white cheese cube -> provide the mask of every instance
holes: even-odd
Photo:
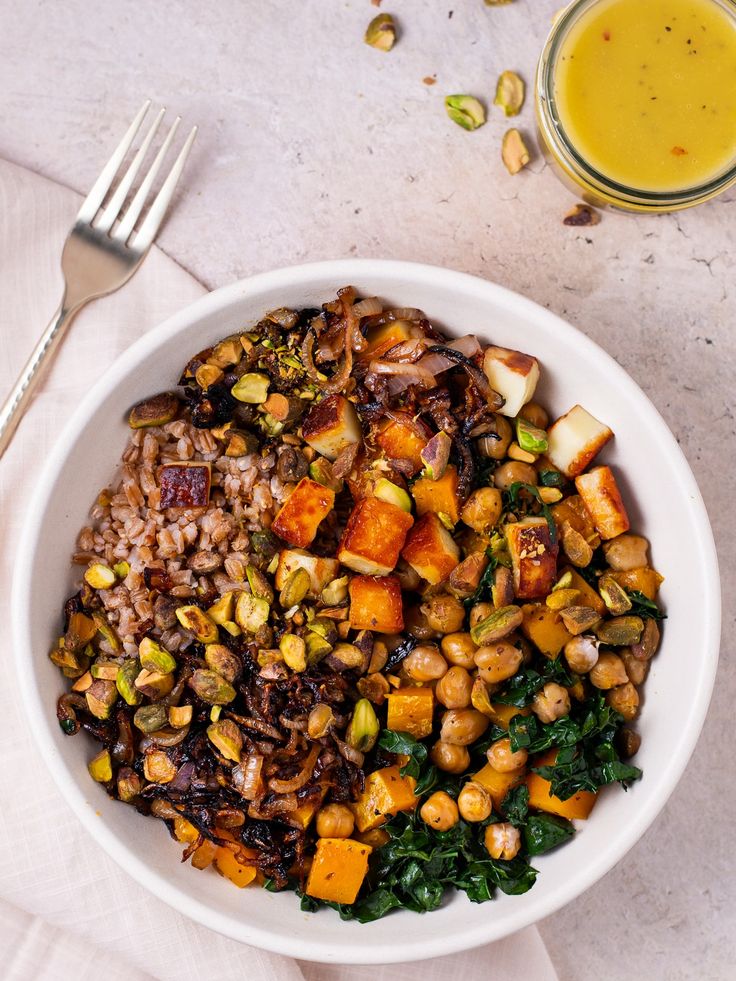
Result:
[[[362,430],[355,406],[341,394],[333,394],[322,400],[309,411],[302,425],[302,431],[305,441],[321,454],[331,461],[335,460],[342,449],[348,444],[360,442],[362,435]]]
[[[546,455],[552,463],[568,477],[572,478],[582,473],[606,443],[612,439],[614,434],[610,428],[601,422],[579,405],[575,405],[572,409],[554,422],[548,431],[548,447]]]
[[[485,351],[483,369],[491,387],[505,399],[505,405],[497,411],[501,414],[511,418],[516,417],[523,406],[532,399],[539,379],[539,364],[535,358],[517,351],[498,347],[490,347]]]

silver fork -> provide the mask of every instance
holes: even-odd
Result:
[[[9,396],[0,409],[0,458],[6,449],[42,377],[42,370],[51,360],[69,324],[83,306],[92,300],[116,291],[130,279],[146,255],[161,225],[196,135],[197,127],[193,128],[137,231],[135,227],[150,194],[154,181],[172,142],[180,121],[178,116],[126,209],[125,202],[161,122],[165,110],[161,109],[105,207],[101,209],[136,135],[151,104],[150,100],[143,105],[83,203],[64,245],[61,262],[64,279],[64,291],[59,308],[39,340]]]

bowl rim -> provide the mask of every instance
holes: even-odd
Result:
[[[78,405],[48,457],[31,500],[20,540],[12,588],[12,619],[14,659],[24,705],[38,747],[59,790],[85,828],[117,864],[154,895],[188,917],[225,936],[279,954],[312,961],[363,964],[401,963],[456,953],[501,939],[557,911],[599,881],[632,847],[662,810],[682,775],[700,735],[714,685],[720,642],[721,592],[716,548],[703,499],[687,460],[663,418],[633,379],[612,357],[578,329],[532,300],[477,276],[429,264],[392,260],[355,258],[307,263],[265,272],[235,282],[208,293],[147,332],[118,357]],[[50,493],[64,466],[67,448],[76,438],[93,411],[139,362],[187,326],[250,296],[276,288],[309,287],[312,282],[331,278],[337,286],[368,276],[385,279],[387,289],[438,284],[461,295],[469,293],[536,320],[542,328],[573,341],[602,366],[623,395],[635,401],[656,433],[661,447],[679,473],[682,493],[688,496],[697,533],[698,558],[704,572],[703,663],[699,684],[692,689],[691,714],[658,778],[659,791],[643,801],[611,848],[603,851],[549,895],[535,900],[533,889],[518,908],[507,911],[501,924],[493,918],[451,936],[408,940],[388,950],[372,941],[333,948],[325,941],[286,937],[217,911],[182,890],[151,869],[97,817],[52,738],[52,719],[34,672],[26,670],[33,659],[26,625],[31,613],[32,565]]]

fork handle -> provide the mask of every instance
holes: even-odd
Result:
[[[44,370],[50,363],[66,329],[83,304],[68,307],[65,296],[53,317],[41,336],[10,393],[0,409],[0,459],[5,452],[43,377]]]

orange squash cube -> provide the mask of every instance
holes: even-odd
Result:
[[[551,507],[551,512],[558,531],[558,535],[561,535],[565,521],[587,541],[592,544],[598,537],[590,514],[583,503],[582,498],[578,495],[571,495]]]
[[[491,713],[489,716],[492,722],[502,728],[508,730],[511,719],[518,715],[522,715],[529,716],[532,712],[531,707],[521,708],[500,703],[491,703]]]
[[[289,820],[297,824],[304,830],[309,826],[321,806],[327,791],[326,788],[320,790],[319,794],[315,793],[305,800],[300,803],[296,809],[288,814]]]
[[[431,734],[432,730],[434,703],[434,694],[431,688],[417,687],[410,687],[395,691],[385,697],[388,704],[387,721],[387,728],[395,731],[408,732],[417,739],[421,739]]]
[[[458,488],[458,476],[457,469],[452,465],[448,465],[442,477],[437,480],[431,480],[427,478],[418,478],[412,486],[411,492],[415,502],[417,515],[421,516],[429,512],[437,514],[446,514],[454,525],[459,521],[460,511]]]
[[[602,539],[607,540],[615,537],[629,530],[630,522],[615,478],[610,468],[606,466],[600,466],[575,478],[575,485]]]
[[[333,510],[335,498],[334,491],[305,476],[299,482],[294,490],[282,506],[272,524],[272,531],[286,541],[295,546],[305,548],[315,539],[320,522]]]
[[[636,569],[611,572],[612,578],[625,589],[632,591],[639,591],[652,601],[656,600],[660,584],[664,581],[664,577],[651,567],[642,567]]]
[[[349,623],[352,629],[359,630],[367,629],[380,633],[400,633],[404,628],[401,584],[396,577],[354,576],[349,583],[350,607]]]
[[[389,459],[402,459],[410,461],[413,467],[412,474],[417,473],[423,468],[424,464],[421,458],[421,453],[432,435],[431,431],[424,423],[414,420],[412,416],[407,413],[395,412],[393,418],[382,423],[376,436],[376,441]]]
[[[445,580],[460,561],[460,553],[457,545],[449,532],[434,512],[429,512],[420,517],[409,533],[401,555],[416,572],[430,584],[435,585]]]
[[[606,611],[605,603],[601,597],[574,568],[567,566],[562,570],[562,574],[570,572],[571,578],[570,588],[578,590],[580,595],[576,603],[580,605],[588,606],[592,608],[601,616],[605,615]]]
[[[372,851],[371,846],[349,838],[320,838],[317,842],[316,850],[309,874],[305,890],[306,894],[316,899],[344,904],[354,903],[368,870],[368,858]]]
[[[535,603],[522,606],[523,619],[521,629],[523,633],[539,650],[546,657],[552,659],[557,658],[565,645],[572,637],[563,622],[558,611],[553,610],[542,603]]]
[[[338,549],[338,558],[342,564],[356,572],[371,576],[385,576],[394,569],[408,532],[414,523],[412,516],[395,505],[376,498],[367,498],[359,500],[350,515]]]
[[[370,328],[366,334],[367,347],[358,356],[360,360],[368,360],[379,359],[391,348],[410,339],[421,331],[411,321],[402,321],[396,320],[385,324]]]
[[[527,786],[529,790],[529,806],[568,819],[587,819],[597,799],[597,794],[585,791],[581,791],[564,801],[550,793],[550,782],[542,778],[539,774],[529,773],[526,779]],[[550,750],[535,760],[533,766],[538,767],[552,765],[556,758],[557,750]]]
[[[361,833],[379,827],[385,823],[389,815],[393,816],[399,812],[414,810],[419,800],[414,793],[415,780],[410,777],[402,777],[398,764],[372,772],[366,779],[364,789],[358,800],[352,805],[357,829]]]
[[[214,860],[214,864],[217,871],[239,888],[243,888],[251,883],[256,878],[257,870],[254,866],[245,865],[238,861],[233,851],[224,846],[218,846]],[[253,849],[242,850],[254,858],[258,855]]]
[[[521,599],[533,599],[546,596],[551,590],[557,576],[557,565],[558,545],[552,543],[549,525],[544,517],[527,517],[520,521],[507,524],[503,529],[512,563],[515,595]]]
[[[525,768],[507,772],[499,772],[493,769],[490,764],[486,764],[480,771],[473,775],[472,780],[482,785],[490,794],[495,809],[499,811],[504,798],[509,791],[523,782],[526,774]]]

